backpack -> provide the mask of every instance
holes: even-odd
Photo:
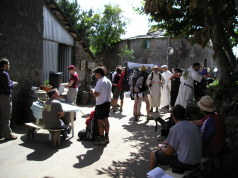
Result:
[[[151,72],[151,75],[150,80],[152,81],[153,80],[154,72]],[[162,73],[158,72],[159,74],[159,78],[161,82],[161,74]],[[151,88],[152,84],[153,83],[150,83],[149,87],[150,86]]]
[[[95,140],[95,139],[99,134],[99,130],[97,122],[98,121],[94,119],[94,111],[92,111],[90,115],[91,116],[87,118],[85,124],[86,122],[86,130],[79,131],[78,135],[80,139],[87,140]]]
[[[139,71],[135,71],[129,79],[129,84],[131,93],[132,92],[133,93],[137,92],[135,93],[141,92],[142,86],[144,82],[144,77],[140,75],[139,76]]]
[[[85,140],[95,140],[96,137],[99,136],[99,130],[97,122],[98,121],[94,119],[96,118],[92,118],[89,123],[86,127],[86,135]]]

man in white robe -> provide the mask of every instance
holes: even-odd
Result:
[[[180,82],[179,92],[176,100],[175,105],[179,104],[186,108],[188,99],[189,100],[192,100],[194,97],[194,80],[198,82],[201,82],[202,78],[203,78],[198,72],[200,68],[200,64],[198,63],[194,63],[193,66],[183,72],[181,77],[180,80],[181,84]]]
[[[158,65],[156,65],[153,67],[153,71],[148,77],[146,83],[149,89],[149,93],[148,97],[151,109],[150,112],[153,112],[153,107],[156,107],[156,112],[158,112],[158,107],[160,107],[161,89],[163,85],[164,81],[164,80],[163,76],[159,73],[159,69]]]
[[[165,80],[165,82],[162,89],[161,94],[161,106],[167,109],[168,110],[169,110],[170,100],[171,85],[171,81],[170,78],[172,75],[172,73],[168,70],[168,66],[166,65],[162,65],[164,66],[161,66],[163,72],[162,75]]]

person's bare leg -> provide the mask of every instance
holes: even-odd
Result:
[[[104,124],[104,120],[100,119],[99,121],[99,119],[97,120],[99,129],[99,134],[100,136],[104,136],[104,129],[105,131]]]
[[[150,165],[149,163],[150,170],[155,169],[153,168],[157,167],[155,154],[155,150],[153,150],[150,154]]]
[[[133,114],[134,116],[137,115],[137,110],[139,99],[135,99],[134,102],[134,107]]]
[[[104,121],[103,119],[105,126],[105,133],[109,133],[110,125],[107,117]]]
[[[123,108],[124,100],[122,98],[120,103],[121,105],[120,112],[122,112]]]

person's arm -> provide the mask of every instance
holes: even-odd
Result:
[[[172,154],[176,151],[175,150],[171,145],[167,143],[168,144],[159,144],[158,147],[159,151],[160,151],[165,154],[169,156],[174,155]]]
[[[96,92],[98,91],[93,91],[92,93],[94,96],[95,97],[99,96],[100,93]]]
[[[59,119],[63,117],[64,117],[64,112],[58,112],[58,117]]]

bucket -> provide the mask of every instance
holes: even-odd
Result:
[[[77,104],[81,105],[85,105],[88,104],[89,93],[86,91],[82,91],[78,93]]]

